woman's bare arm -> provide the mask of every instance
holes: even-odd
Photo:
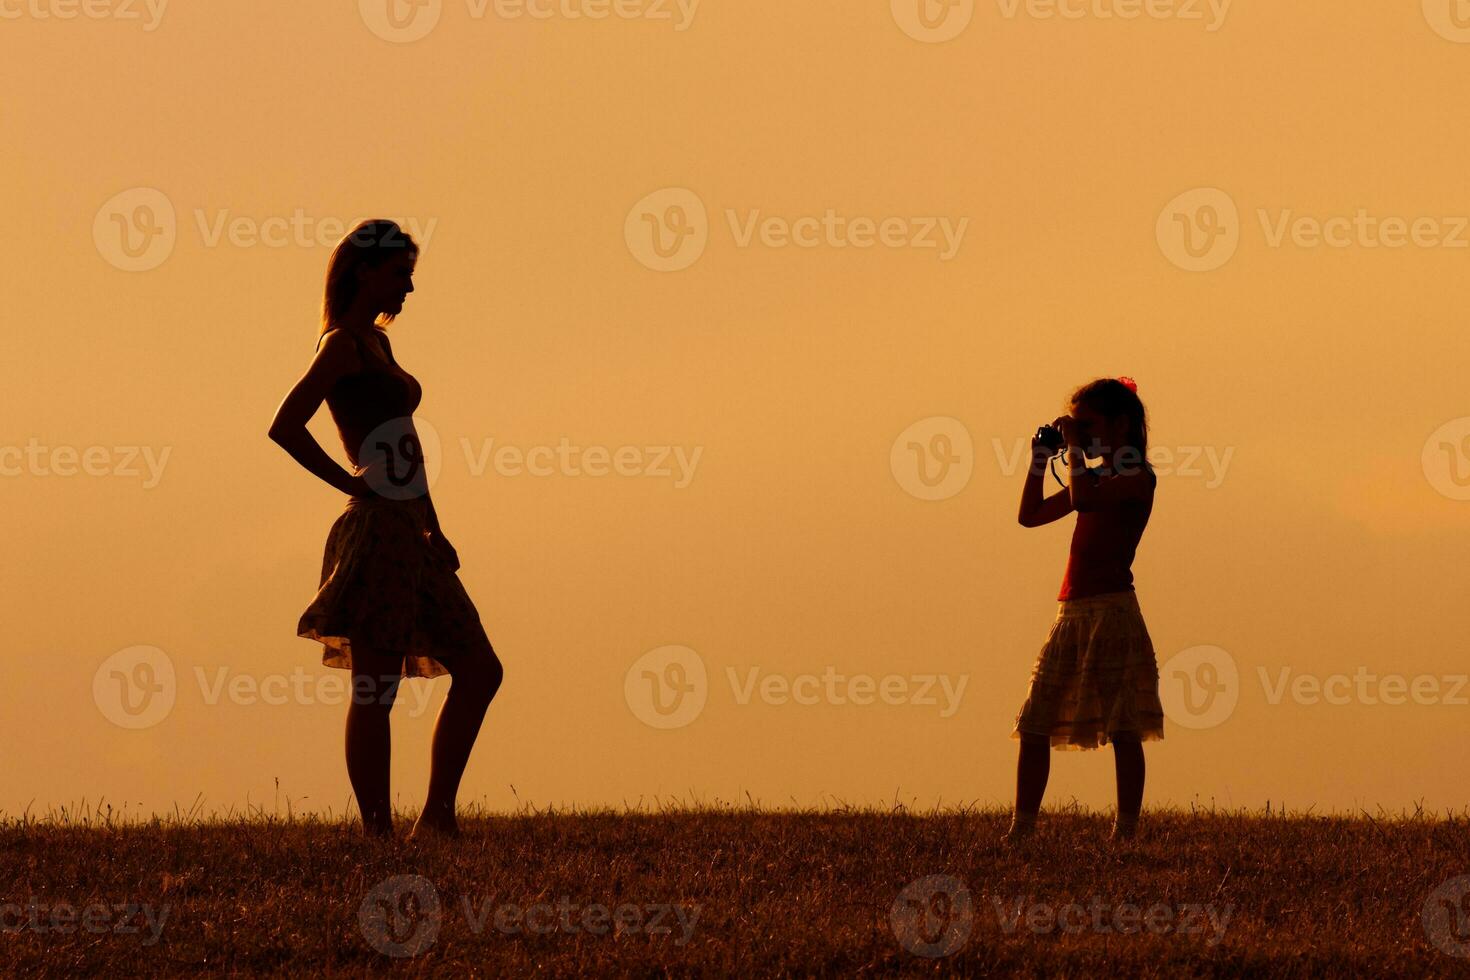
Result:
[[[357,356],[350,339],[337,330],[326,335],[306,372],[289,391],[278,408],[268,430],[269,437],[284,448],[298,463],[328,484],[348,495],[373,496],[365,480],[350,473],[327,454],[307,429],[307,423],[316,413],[331,387],[343,375],[358,368]]]

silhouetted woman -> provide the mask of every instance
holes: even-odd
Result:
[[[1145,770],[1141,741],[1163,739],[1163,713],[1159,697],[1157,661],[1134,590],[1131,564],[1151,511],[1157,479],[1147,460],[1147,418],[1132,379],[1104,378],[1078,388],[1068,402],[1069,413],[1053,421],[1063,438],[1070,485],[1043,500],[1043,477],[1055,449],[1035,438],[1019,510],[1020,524],[1036,528],[1077,512],[1067,565],[1059,595],[1059,611],[1034,666],[1028,696],[1017,717],[1012,737],[1020,740],[1015,815],[1006,839],[1013,842],[1032,832],[1049,776],[1050,749],[1091,749],[1113,742],[1119,803],[1112,837],[1125,839],[1134,835],[1142,802]],[[1086,457],[1101,458],[1103,465],[1093,470],[1086,467]]]
[[[395,319],[410,291],[419,247],[391,220],[363,221],[335,247],[327,272],[320,338],[314,360],[277,409],[268,434],[310,472],[347,495],[346,507],[328,533],[319,590],[299,620],[297,635],[322,642],[324,665],[352,670],[353,691],[346,724],[346,767],[368,834],[391,835],[389,714],[402,678],[451,674],[451,686],[434,729],[428,798],[414,829],[458,833],[454,806],[461,778],[485,713],[503,678],[502,666],[456,573],[459,563],[455,550],[443,534],[429,494],[425,463],[412,416],[422,397],[419,382],[397,365],[384,327]],[[355,471],[350,474],[320,447],[305,426],[325,399]]]

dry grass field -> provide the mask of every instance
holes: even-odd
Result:
[[[347,822],[264,815],[121,820],[102,809],[0,819],[0,976],[310,975],[334,976],[707,975],[772,976],[886,975],[1427,977],[1470,975],[1470,860],[1470,823],[1463,815],[1322,816],[1208,811],[1146,811],[1142,837],[1127,846],[1107,842],[1108,817],[1076,808],[1044,811],[1037,837],[1020,851],[1001,845],[1007,815],[997,810],[765,810],[752,807],[681,805],[616,811],[526,810],[516,815],[471,814],[460,840],[366,840]]]

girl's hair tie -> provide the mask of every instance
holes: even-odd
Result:
[[[1132,378],[1125,376],[1116,379],[1136,395],[1137,392],[1137,383]]]

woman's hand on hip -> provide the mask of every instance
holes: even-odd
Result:
[[[437,527],[426,532],[426,537],[432,551],[446,562],[452,570],[457,571],[461,566],[455,549]]]

